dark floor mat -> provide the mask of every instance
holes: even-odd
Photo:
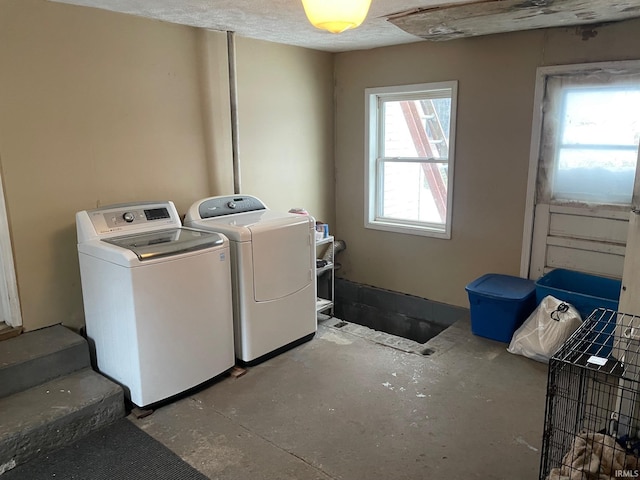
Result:
[[[122,419],[112,425],[93,433],[71,445],[55,451],[10,470],[0,477],[3,480],[172,480],[207,480],[207,477],[197,471],[170,450],[126,419]]]

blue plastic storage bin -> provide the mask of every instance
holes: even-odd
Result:
[[[509,343],[514,333],[527,318],[536,307],[536,294],[535,283],[530,280],[512,276],[499,274],[487,274],[472,282],[465,287],[469,297],[471,318],[471,329],[474,334],[502,342]]]
[[[590,314],[597,308],[603,308],[617,311],[622,281],[564,269],[555,269],[535,281],[537,302],[540,303],[544,297],[550,295],[573,305],[579,312],[583,320],[587,319]]]
[[[551,295],[572,305],[578,310],[584,322],[597,308],[602,308],[617,311],[622,281],[564,269],[556,269],[539,278],[535,283],[537,303],[541,302],[544,297]],[[595,338],[590,339],[592,346],[587,353],[599,355],[605,357],[610,353],[613,341],[613,332],[615,328],[615,316],[605,315],[595,323],[592,331]]]

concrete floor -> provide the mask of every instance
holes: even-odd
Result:
[[[379,344],[340,329],[321,324],[314,340],[252,368],[242,378],[227,378],[185,398],[158,409],[149,417],[131,420],[213,480],[285,480],[342,479],[346,480],[461,479],[534,479],[538,476],[546,384],[546,365],[506,353],[506,345],[471,335],[468,321],[460,321],[427,344],[436,352],[429,356],[407,353]]]

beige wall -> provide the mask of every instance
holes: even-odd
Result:
[[[334,225],[333,132],[333,54],[238,37],[237,45],[239,140],[239,154],[241,166],[242,192],[259,196],[271,209],[285,211],[293,207],[304,207],[317,219]]]
[[[97,10],[35,0],[0,0],[0,154],[25,330],[31,330],[59,322],[77,328],[84,322],[75,234],[75,211],[112,203],[156,199],[172,199],[182,214],[197,199],[211,195],[232,193],[228,78],[225,34],[206,31]],[[327,162],[325,149],[332,151],[330,128],[334,112],[329,108],[302,124],[306,136],[295,147],[311,154],[307,165],[300,169],[302,184],[288,203],[284,192],[273,198],[268,192],[283,189],[276,176],[263,175],[258,183],[248,171],[248,187],[260,186],[260,191],[274,207],[298,203],[330,211],[334,194],[326,181],[310,178],[316,171],[315,161]],[[270,78],[297,63],[296,76],[308,78],[331,59],[305,49],[286,50],[284,54],[270,55],[281,48],[260,44],[256,45],[273,63],[244,67],[241,74],[252,77],[247,88],[260,87],[259,74]],[[247,124],[246,140],[267,138],[262,130],[272,131],[270,140],[284,149],[291,132],[279,128],[280,117],[267,117],[254,133]],[[259,160],[268,173],[287,168],[284,152],[273,146]],[[300,101],[308,109],[311,96],[326,97],[326,87],[322,82],[311,85]],[[291,91],[291,84],[271,85],[265,92],[282,99],[285,88],[293,100],[302,90]],[[322,124],[321,132],[312,130]]]
[[[523,220],[535,69],[538,65],[639,58],[638,21],[599,28],[597,37],[585,41],[572,30],[537,31],[439,43],[422,43],[335,55],[241,38],[237,39],[239,95],[240,146],[243,192],[258,195],[272,208],[280,210],[301,205],[332,228],[349,246],[342,255],[343,275],[352,280],[457,305],[466,305],[464,284],[489,271],[518,274]],[[232,192],[229,108],[225,35],[107,12],[38,0],[0,0],[0,156],[25,328],[29,330],[60,322],[76,327],[84,322],[75,241],[74,212],[114,202],[169,198],[175,201],[181,214],[198,197]],[[452,240],[446,241],[363,229],[364,87],[459,79],[457,148]],[[334,73],[336,85],[336,155],[334,196]]]
[[[24,325],[29,330],[60,321],[77,327],[83,323],[83,314],[75,237],[74,212],[106,204],[147,199],[172,199],[183,212],[196,197],[208,194],[202,119],[198,91],[196,30],[101,11],[32,0],[3,0],[0,4],[0,65],[0,150]]]
[[[343,268],[341,276],[351,280],[459,306],[469,306],[464,288],[466,284],[484,273],[493,272],[519,275],[536,68],[543,65],[640,58],[640,44],[637,37],[640,21],[597,28],[597,36],[585,42],[574,28],[524,32],[437,43],[423,42],[402,46],[339,54],[336,61],[336,179],[337,229],[339,238],[345,239],[348,247],[341,257]],[[445,240],[364,229],[364,88],[440,81],[459,80],[452,239]]]

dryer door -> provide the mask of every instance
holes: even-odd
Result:
[[[252,234],[252,249],[254,269],[254,295],[256,301],[269,301],[285,297],[303,289],[313,281],[313,262],[311,232],[308,217],[302,217],[300,221],[288,219],[286,225],[279,222],[269,222],[259,223],[250,227]]]

